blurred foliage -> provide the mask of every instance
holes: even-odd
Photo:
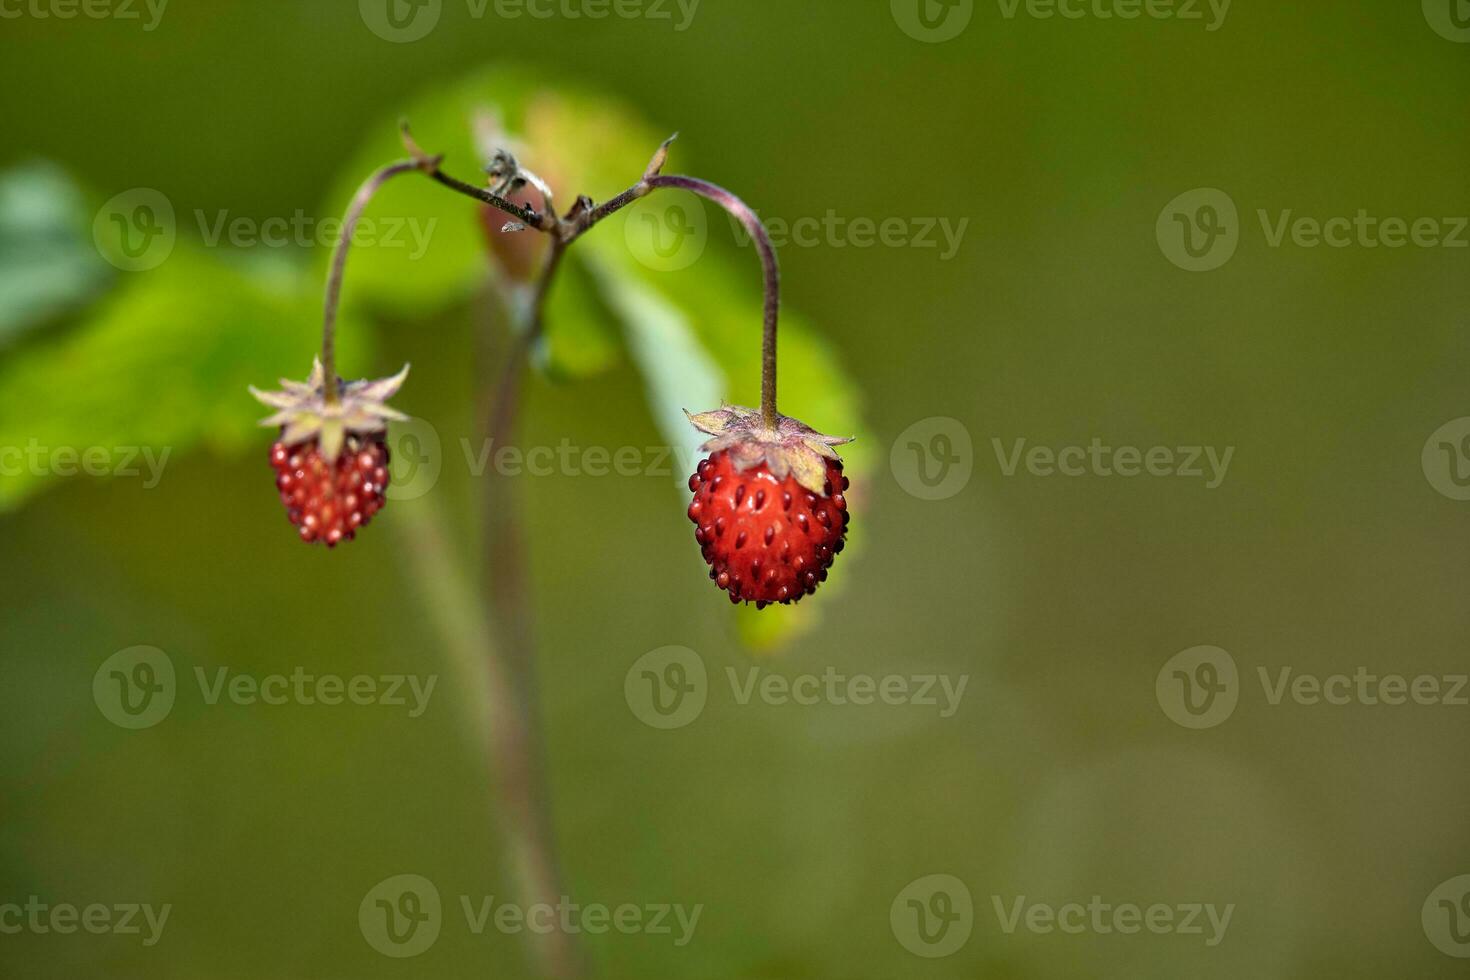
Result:
[[[0,446],[41,447],[48,455],[58,447],[99,447],[124,452],[144,447],[173,457],[201,447],[231,455],[260,440],[254,425],[262,412],[242,395],[248,385],[284,372],[305,375],[311,357],[303,348],[303,326],[317,316],[318,290],[303,275],[228,263],[185,246],[154,271],[124,279],[114,291],[87,308],[76,323],[40,339],[0,363]],[[0,509],[16,506],[58,474],[58,468],[44,462],[0,475]],[[361,332],[360,326],[348,323],[344,329]],[[79,472],[73,462],[59,468]]]
[[[0,174],[0,347],[22,332],[84,302],[107,282],[111,271],[91,242],[92,212],[79,190],[56,165],[36,163]]]
[[[1168,656],[1200,642],[1228,648],[1241,668],[1463,674],[1470,509],[1435,492],[1419,466],[1426,437],[1470,405],[1465,250],[1270,247],[1255,215],[1467,215],[1466,51],[1432,31],[1416,3],[1238,4],[1215,33],[1183,20],[1038,18],[976,3],[969,30],[943,45],[915,41],[881,1],[704,3],[684,33],[652,20],[476,17],[446,1],[438,30],[410,45],[374,36],[353,3],[215,0],[171,5],[158,31],[81,18],[5,20],[0,74],[5,166],[56,159],[82,183],[86,205],[140,185],[165,193],[181,214],[335,217],[370,170],[397,157],[397,115],[462,88],[461,73],[511,55],[545,69],[538,79],[636,104],[650,142],[682,129],[669,166],[731,187],[772,219],[970,219],[960,250],[790,243],[780,251],[790,307],[810,313],[861,384],[871,466],[854,524],[870,555],[838,566],[814,605],[826,618],[780,658],[752,665],[701,562],[669,478],[523,477],[549,779],[570,892],[576,900],[704,903],[698,937],[684,949],[650,935],[585,937],[599,977],[1239,980],[1447,978],[1465,971],[1426,941],[1419,910],[1434,885],[1469,868],[1464,708],[1270,705],[1256,687],[1219,729],[1185,731],[1159,711],[1154,679]],[[192,452],[152,491],[131,480],[69,480],[1,515],[0,898],[174,902],[167,939],[154,949],[122,937],[0,936],[0,974],[31,978],[524,977],[523,937],[451,929],[418,961],[388,960],[366,945],[353,916],[366,891],[390,873],[424,873],[446,896],[513,893],[456,663],[424,620],[420,581],[398,542],[420,532],[419,501],[395,501],[373,533],[330,555],[297,544],[270,490],[263,430],[243,457]],[[355,249],[347,280],[344,368],[363,375],[415,364],[400,407],[438,428],[446,464],[431,501],[461,516],[480,486],[455,446],[476,434],[482,314],[497,315],[479,227],[442,224],[433,249],[461,235],[467,266],[413,299],[371,294],[434,272],[400,251]],[[186,680],[194,670],[441,675],[431,711],[209,705],[189,690],[163,725],[133,733],[109,725],[90,698],[94,672],[114,652],[141,642],[167,651]],[[653,445],[662,439],[619,315],[562,315],[526,391],[525,444]],[[1215,949],[1185,937],[1004,933],[991,900],[1109,900],[1238,902],[1228,941]],[[242,386],[305,373],[316,342],[324,252],[281,249],[272,263],[220,248],[197,259],[300,303],[254,369],[215,394],[244,435],[260,412]],[[1238,447],[1228,481],[1215,491],[1183,479],[1005,476],[991,441],[1062,447],[1098,438],[1112,445]],[[83,344],[97,313],[198,251],[184,231],[164,269],[122,275],[102,265],[98,287],[0,339],[0,374],[24,360],[63,385],[62,356],[113,357]],[[968,678],[961,709],[737,701],[726,679],[727,675]],[[1165,202],[1203,185],[1229,192],[1245,233],[1230,264],[1209,274],[1184,273],[1161,254],[1153,226]],[[943,960],[918,960],[894,938],[889,906],[909,882],[934,872],[956,875],[973,891],[977,925],[964,949]],[[622,694],[630,665],[670,643],[697,650],[711,679],[707,708],[688,728],[656,732],[633,715]],[[885,458],[901,432],[929,417],[951,417],[973,437],[973,479],[950,500],[915,498]],[[706,289],[758,302],[756,263],[712,210],[708,253],[689,269],[630,276],[703,331],[678,291]],[[579,245],[552,301],[607,308],[603,277],[627,244],[611,222]],[[828,432],[859,425],[793,355],[799,329],[783,338],[783,408]],[[736,402],[755,400],[756,317],[738,314],[729,351],[702,344]],[[619,192],[654,146],[632,146],[595,187],[552,172],[523,120],[506,113],[535,165],[567,196]],[[481,158],[463,127],[471,106],[444,123],[412,118],[419,141],[470,180]],[[369,212],[399,217],[392,194],[415,194],[465,220],[453,194],[404,177]],[[194,389],[193,362],[160,360],[145,389]],[[6,439],[43,413],[10,397],[0,412]],[[90,429],[141,410],[107,402]]]

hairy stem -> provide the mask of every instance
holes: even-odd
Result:
[[[496,208],[515,218],[529,227],[544,231],[549,230],[550,226],[546,217],[530,209],[516,205],[482,188],[478,188],[457,179],[445,173],[436,166],[433,170],[427,171],[429,176],[440,184],[467,196]]]
[[[373,197],[389,180],[404,173],[421,172],[450,189],[500,210],[530,227],[550,233],[559,233],[562,229],[554,214],[543,216],[530,209],[518,206],[487,190],[473,186],[444,173],[440,166],[444,157],[428,155],[415,143],[405,124],[401,130],[402,139],[412,158],[390,164],[373,173],[360,187],[352,199],[344,216],[341,236],[334,250],[325,290],[321,359],[324,375],[324,397],[328,403],[335,403],[339,396],[335,359],[335,333],[346,266],[356,228]]]
[[[486,479],[481,497],[482,529],[487,564],[484,579],[487,603],[498,610],[504,638],[517,672],[523,699],[533,712],[537,708],[534,641],[532,636],[526,550],[520,526],[519,502],[509,481],[492,473]],[[527,303],[515,313],[524,319],[515,329],[493,389],[488,392],[490,405],[483,434],[490,452],[495,452],[514,438],[521,399],[524,366],[542,330],[546,299],[567,246],[560,239],[553,241]]]
[[[488,752],[495,771],[505,851],[519,888],[527,903],[557,905],[565,893],[543,804],[545,796],[534,715],[523,699],[496,638],[497,624],[478,597],[450,543],[432,497],[409,506],[397,521],[401,546],[407,557],[408,579],[418,587],[430,619],[462,677],[475,726],[475,743]],[[532,934],[532,947],[538,975],[556,980],[575,980],[583,975],[580,957],[569,936],[561,930]]]
[[[354,196],[344,217],[341,236],[335,248],[327,281],[325,298],[321,358],[324,374],[325,398],[328,403],[335,403],[338,399],[337,373],[335,367],[335,335],[341,291],[348,257],[356,227],[369,203],[380,188],[389,180],[396,176],[421,169],[420,161],[401,161],[383,167],[364,182]]]
[[[598,223],[658,189],[668,188],[685,190],[716,203],[741,222],[755,243],[762,263],[764,282],[764,313],[762,359],[762,421],[769,428],[774,429],[777,421],[777,342],[780,305],[780,274],[776,253],[768,232],[754,210],[733,193],[705,180],[684,176],[659,174],[672,139],[661,146],[640,183],[599,206],[563,223],[573,226],[567,241],[575,240]]]
[[[534,894],[561,894],[561,875],[554,838],[551,801],[541,721],[526,546],[521,527],[519,500],[509,480],[492,472],[486,478],[481,493],[483,548],[486,562],[482,577],[485,608],[493,610],[498,643],[492,646],[506,687],[516,702],[517,731],[515,760],[502,760],[516,766],[519,776],[512,806],[516,825],[524,829],[521,836],[535,847],[520,847],[512,840],[512,855],[522,855],[522,879],[538,887]],[[545,302],[566,246],[558,239],[553,241],[527,304],[520,311],[524,318],[505,354],[485,428],[486,443],[493,453],[513,438],[521,398],[522,376],[527,356],[541,330]],[[551,977],[581,977],[583,960],[571,937],[558,931],[546,938],[548,948],[541,958]]]
[[[764,278],[764,309],[762,375],[762,417],[766,428],[775,429],[777,420],[777,339],[780,302],[780,273],[775,251],[770,236],[756,213],[734,194],[709,182],[685,176],[651,176],[644,181],[650,189],[673,188],[689,191],[716,203],[741,222],[755,243],[762,263]]]

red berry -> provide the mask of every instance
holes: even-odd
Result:
[[[397,393],[408,373],[407,366],[395,377],[344,383],[338,378],[335,391],[327,392],[323,363],[316,361],[306,383],[283,380],[280,391],[249,390],[258,400],[275,411],[260,424],[279,428],[280,437],[270,450],[270,462],[277,474],[276,485],[290,521],[299,529],[301,538],[308,543],[324,542],[329,548],[351,538],[384,506],[388,477],[387,423],[391,420],[405,421],[407,417],[387,406],[386,399]]]
[[[711,569],[710,577],[731,596],[731,602],[756,602],[759,609],[772,602],[791,603],[813,593],[826,576],[836,554],[841,553],[850,516],[843,492],[849,487],[839,460],[825,459],[825,486],[820,494],[801,485],[792,473],[779,480],[764,461],[740,470],[728,451],[721,450],[702,461],[689,483],[693,498],[687,514],[696,526],[695,536]]]
[[[348,434],[337,460],[329,462],[323,455],[318,440],[314,439],[291,446],[278,442],[271,446],[270,461],[277,474],[276,484],[291,523],[298,527],[302,541],[325,543],[329,548],[354,537],[357,529],[367,524],[386,502],[385,493],[388,483],[389,452],[382,433],[372,434]]]

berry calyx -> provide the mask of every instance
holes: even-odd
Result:
[[[688,512],[712,579],[735,603],[755,602],[760,609],[771,603],[793,603],[815,592],[843,547],[850,514],[844,493],[850,484],[842,472],[842,462],[832,447],[851,440],[823,435],[794,419],[778,415],[775,428],[766,427],[759,412],[747,408],[729,407],[689,418],[696,428],[714,437],[701,448],[709,454],[688,481],[693,497]]]
[[[408,367],[394,377],[339,385],[337,399],[326,398],[322,366],[318,360],[307,382],[281,381],[282,391],[250,390],[258,400],[277,411],[260,424],[281,429],[280,439],[271,446],[270,456],[278,490],[289,519],[306,543],[325,543],[330,548],[350,539],[385,505],[390,454],[386,443],[386,422],[408,418],[386,405],[386,399],[397,392],[406,378]]]

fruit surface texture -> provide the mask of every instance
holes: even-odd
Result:
[[[382,437],[349,435],[335,462],[326,458],[315,440],[291,447],[277,441],[270,449],[270,461],[277,474],[276,484],[289,519],[306,543],[325,543],[329,548],[353,539],[360,528],[367,525],[386,502],[385,494],[389,480],[389,451]]]
[[[728,451],[719,451],[702,461],[689,483],[693,496],[688,511],[712,579],[736,602],[755,602],[760,608],[769,603],[791,603],[813,593],[828,576],[828,570],[843,547],[850,517],[844,492],[848,485],[839,460],[825,460],[823,494],[809,489],[790,474],[779,480],[764,461],[740,470]]]

